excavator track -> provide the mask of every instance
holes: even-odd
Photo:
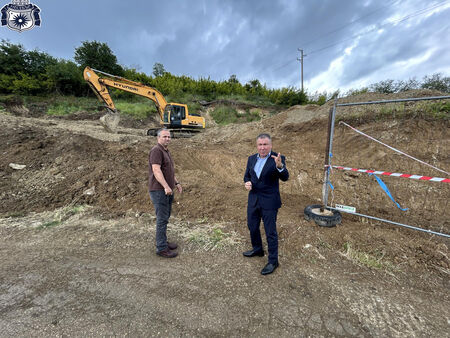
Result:
[[[189,138],[201,132],[201,130],[183,129],[174,129],[168,128],[168,129],[171,133],[171,137],[174,138]],[[157,136],[157,131],[161,128],[150,128],[152,129],[147,129],[146,134],[148,136]]]

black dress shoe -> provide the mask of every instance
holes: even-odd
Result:
[[[274,272],[274,271],[278,266],[279,265],[277,261],[276,263],[269,263],[262,269],[261,274],[264,275],[270,274]]]
[[[254,251],[256,250],[250,250],[242,253],[246,257],[252,257],[256,256],[263,257],[264,255],[264,251],[262,250]]]

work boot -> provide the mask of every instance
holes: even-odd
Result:
[[[177,256],[178,254],[176,252],[172,251],[168,248],[165,249],[161,251],[157,252],[157,256],[158,255],[165,258],[173,258]]]

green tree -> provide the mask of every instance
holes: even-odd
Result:
[[[84,41],[81,46],[75,49],[75,54],[74,59],[83,70],[86,66],[106,72],[114,75],[123,76],[124,71],[122,67],[118,64],[117,58],[107,44],[96,41]]]
[[[16,76],[14,75],[9,75],[0,73],[0,93],[4,94],[8,94],[12,93],[14,89],[13,85],[13,81],[16,80]]]
[[[163,64],[159,63],[155,63],[153,67],[153,75],[156,77],[163,76],[166,72],[165,68],[164,68]]]
[[[245,87],[249,94],[256,96],[258,95],[262,95],[264,90],[264,89],[259,80],[258,79],[254,79],[246,83]]]
[[[37,50],[33,50],[35,51],[30,51],[25,53],[26,71],[27,73],[33,76],[38,77],[45,73],[48,66],[52,65],[56,65],[59,61],[57,59],[44,52],[41,52]]]
[[[25,58],[26,52],[23,46],[19,44],[15,45],[5,40],[1,40],[0,49],[0,74],[11,75],[16,75],[20,72],[24,72],[26,68],[26,62]]]
[[[231,84],[238,84],[239,82],[239,80],[238,80],[236,75],[234,74],[233,74],[229,77],[228,82]]]
[[[41,93],[46,90],[43,87],[43,82],[39,81],[36,77],[34,77],[20,71],[17,78],[13,80],[12,89],[13,93],[23,95],[36,95]]]
[[[47,74],[49,81],[49,85],[52,89],[61,94],[70,95],[80,96],[87,91],[87,86],[79,69],[75,63],[71,61],[61,60],[57,64],[47,67]]]

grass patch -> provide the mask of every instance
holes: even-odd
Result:
[[[5,217],[10,218],[18,218],[26,216],[28,214],[24,211],[12,211],[14,212],[7,213]]]
[[[201,251],[222,250],[236,245],[241,242],[240,236],[236,233],[232,231],[224,230],[230,227],[224,224],[216,223],[215,224],[205,223],[204,224],[202,219],[199,223],[175,223],[173,227],[175,233],[180,236],[191,246]]]
[[[337,123],[341,121],[358,125],[365,123],[376,121],[399,120],[412,119],[416,118],[431,121],[443,121],[447,122],[450,118],[450,102],[435,102],[424,101],[408,106],[404,103],[385,104],[374,106],[367,106],[363,109],[349,114],[339,114],[336,118]]]
[[[136,102],[132,103],[124,101],[119,101],[115,103],[116,107],[121,113],[121,114],[128,115],[134,118],[139,119],[146,119],[149,115],[153,115],[157,113],[156,107],[154,106],[152,101],[148,100],[148,102]]]
[[[394,271],[399,270],[392,263],[384,259],[384,252],[380,252],[370,253],[357,250],[352,247],[351,243],[347,242],[344,245],[344,256],[346,257],[358,265],[381,270],[390,271]]]
[[[76,112],[81,110],[79,106],[74,105],[66,103],[58,103],[56,104],[52,104],[52,105],[48,107],[47,113],[48,115],[59,116],[68,115]]]
[[[64,96],[59,95],[39,96],[28,96],[0,95],[0,111],[3,111],[2,106],[14,104],[19,105],[24,105],[31,110],[34,105],[40,106],[44,106],[46,114],[54,116],[63,116],[82,111],[92,112],[96,112],[102,109],[105,104],[94,96],[86,97]],[[155,104],[150,99],[111,88],[110,93],[116,107],[122,114],[138,119],[144,119],[152,115],[157,115],[157,110]],[[238,112],[236,109],[224,106],[216,109],[218,124],[242,123],[260,120],[259,112],[255,111],[251,111],[247,110],[243,113]],[[228,96],[222,95],[211,99],[217,100],[222,99],[254,106],[265,107],[271,110],[271,114],[276,114],[281,106],[273,104],[269,99],[260,97],[254,98],[243,95],[232,95]],[[164,98],[169,102],[187,103],[190,114],[201,116],[203,107],[200,103],[201,100],[208,101],[205,97],[182,92],[178,95],[168,95]]]
[[[225,125],[237,122],[238,116],[237,110],[231,107],[223,106],[217,106],[211,113],[212,118],[213,117],[214,121],[220,125]]]
[[[63,208],[61,212],[61,216],[62,216],[66,219],[76,214],[78,214],[88,209],[89,207],[85,205],[80,205],[76,206],[70,206]]]
[[[201,247],[203,250],[208,251],[218,249],[222,249],[228,246],[234,242],[231,238],[231,234],[225,232],[221,229],[217,227],[203,227],[201,228],[193,229],[189,234],[187,239],[189,243],[193,244],[198,247]]]
[[[320,239],[319,240],[318,247],[321,248],[327,249],[331,249],[332,248],[330,244]]]
[[[95,98],[80,97],[68,96],[53,96],[51,97],[25,97],[25,105],[29,105],[43,103],[48,103],[47,112],[48,115],[61,116],[71,114],[80,111],[97,111],[101,103]]]
[[[37,227],[37,229],[45,229],[54,227],[59,225],[71,217],[77,214],[79,214],[85,211],[85,210],[90,207],[84,205],[80,205],[76,206],[69,205],[57,211],[54,216],[54,219],[43,224]]]
[[[423,103],[419,105],[419,111],[423,111],[424,114],[438,120],[448,120],[450,116],[450,102],[438,102],[434,103],[429,103],[427,104]]]
[[[67,115],[81,111],[85,111],[92,112],[100,110],[105,104],[96,98],[88,98],[66,97],[62,96],[60,97],[56,97],[46,98],[46,100],[49,104],[47,110],[48,115],[60,116]],[[155,114],[157,110],[152,101],[144,98],[129,99],[121,99],[113,98],[116,107],[123,115],[127,115],[137,119],[144,119],[150,115]],[[26,100],[28,104],[39,103],[43,98],[37,98],[31,97]]]
[[[225,125],[233,123],[244,123],[249,122],[256,121],[261,119],[260,115],[258,111],[252,111],[246,110],[244,114],[240,113],[234,108],[228,106],[220,105],[214,109],[211,113],[211,115],[216,123],[220,125]]]
[[[0,103],[4,104],[5,105],[23,105],[23,101],[22,97],[17,95],[10,94],[8,95],[0,95]]]
[[[43,224],[38,227],[38,229],[41,229],[54,227],[61,224],[63,222],[59,220],[52,220],[54,221],[50,221]]]
[[[375,119],[380,121],[384,120],[393,119],[401,119],[407,114],[404,103],[399,103],[397,104],[385,104],[381,106],[381,108],[377,114],[375,115]]]

